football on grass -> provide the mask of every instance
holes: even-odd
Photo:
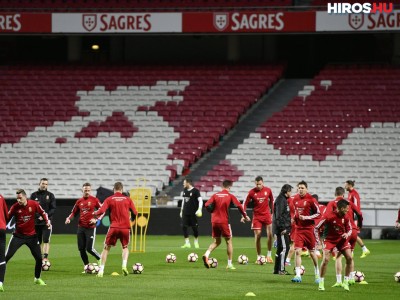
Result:
[[[400,272],[397,272],[394,276],[395,281],[399,283],[400,283]]]
[[[249,260],[247,256],[243,254],[239,255],[238,259],[238,263],[241,264],[248,264],[248,260]]]
[[[144,266],[140,263],[135,263],[132,267],[133,274],[141,274],[143,271],[144,270]]]
[[[302,264],[300,267],[300,274],[301,276],[305,274],[305,268]],[[293,271],[294,269],[294,273],[296,273],[296,267],[294,267]]]
[[[188,261],[191,262],[196,262],[198,259],[198,255],[195,253],[190,253],[188,256]]]
[[[257,257],[256,264],[261,265],[267,264],[266,263],[266,257],[263,255],[261,255]]]
[[[214,258],[210,257],[209,259],[208,257],[208,264],[209,264],[211,268],[217,268],[218,264],[218,262],[216,258]]]
[[[365,280],[365,276],[363,272],[361,271],[356,271],[354,276],[355,282],[360,282]]]
[[[49,270],[51,266],[51,264],[49,260],[48,259],[44,259],[43,261],[42,259],[42,270],[45,271],[49,271]]]
[[[85,273],[90,274],[97,274],[99,270],[99,266],[97,264],[93,263],[90,263],[86,265],[85,264],[84,269]]]
[[[175,254],[171,253],[167,254],[166,258],[166,262],[169,263],[175,263],[177,258],[176,258]]]

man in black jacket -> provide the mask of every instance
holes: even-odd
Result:
[[[47,190],[48,186],[48,178],[41,178],[39,185],[39,189],[31,195],[30,199],[39,202],[40,205],[47,214],[50,221],[51,221],[56,209],[56,200],[54,194]],[[51,236],[52,228],[48,228],[44,219],[40,215],[36,215],[35,222],[35,228],[43,257],[44,260],[47,260],[50,246],[50,240]]]
[[[285,270],[285,264],[286,258],[288,254],[290,246],[290,242],[291,222],[290,211],[287,199],[291,196],[292,186],[286,184],[282,186],[281,191],[279,195],[275,200],[273,217],[273,231],[277,238],[277,248],[275,258],[274,274],[286,275],[290,274]]]

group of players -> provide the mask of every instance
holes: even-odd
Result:
[[[362,214],[360,210],[360,197],[354,186],[355,182],[351,180],[346,181],[344,187],[336,187],[335,192],[335,198],[326,205],[318,203],[318,196],[309,194],[307,182],[301,180],[297,185],[297,194],[292,195],[293,187],[288,184],[283,185],[279,196],[274,200],[271,189],[265,186],[262,177],[258,175],[255,179],[255,187],[250,190],[242,205],[230,191],[233,182],[225,180],[222,185],[222,191],[214,194],[203,206],[211,213],[212,233],[213,241],[202,257],[206,268],[210,268],[208,259],[212,251],[221,244],[221,238],[226,239],[228,259],[227,269],[235,269],[232,263],[233,248],[232,243],[232,233],[229,220],[229,209],[232,203],[238,208],[242,216],[241,222],[250,221],[246,213],[248,205],[252,202],[253,208],[253,216],[251,220],[251,227],[254,233],[257,256],[256,263],[261,262],[261,232],[265,227],[267,235],[267,249],[266,262],[272,264],[271,250],[273,237],[275,237],[277,250],[275,256],[274,274],[285,275],[291,275],[285,269],[285,265],[290,265],[290,257],[295,253],[295,276],[290,280],[295,283],[302,283],[302,256],[306,255],[311,257],[314,265],[315,280],[320,291],[325,290],[324,283],[324,278],[329,260],[333,256],[336,261],[336,275],[337,281],[332,287],[342,287],[349,292],[349,285],[354,284],[354,270],[353,252],[356,242],[362,247],[362,259],[371,253],[358,235],[362,226]],[[183,199],[180,213],[185,241],[183,248],[190,248],[188,228],[193,228],[194,246],[199,249],[197,217],[202,215],[203,200],[198,189],[194,187],[191,179],[187,177],[184,181]],[[345,274],[342,282],[342,268],[341,259],[342,255],[346,260]],[[317,260],[323,256],[320,268]],[[345,199],[345,189],[349,193]]]
[[[71,213],[65,220],[65,224],[69,224],[74,217],[79,214],[77,238],[78,247],[84,266],[89,264],[87,252],[97,259],[99,264],[99,271],[96,277],[103,277],[105,265],[109,251],[120,240],[122,247],[122,272],[126,277],[129,273],[127,266],[129,251],[128,247],[130,239],[131,220],[137,215],[137,210],[129,197],[123,194],[123,186],[122,182],[116,182],[113,187],[114,193],[101,204],[97,198],[91,195],[91,183],[84,183],[82,187],[83,196],[76,201]],[[48,179],[42,178],[39,184],[39,189],[28,198],[26,192],[22,189],[16,189],[16,201],[8,211],[4,198],[0,195],[0,292],[4,292],[4,281],[6,270],[6,264],[21,246],[26,245],[30,250],[35,259],[34,284],[43,286],[47,284],[41,279],[42,263],[48,259],[52,226],[51,219],[56,208],[55,196],[47,190],[48,184]],[[110,213],[110,227],[106,236],[102,253],[98,254],[94,247],[97,220],[101,218],[108,209]],[[7,250],[5,248],[7,223],[14,217],[15,219],[15,228],[8,245]]]
[[[205,267],[210,268],[208,258],[213,250],[220,245],[223,237],[227,245],[228,262],[227,269],[235,269],[232,262],[233,251],[231,227],[229,221],[229,210],[232,204],[238,208],[242,216],[241,222],[251,221],[251,228],[254,232],[257,257],[256,262],[262,262],[261,241],[261,230],[266,227],[268,252],[266,258],[267,263],[273,263],[271,252],[273,235],[276,239],[276,248],[274,274],[289,275],[285,268],[290,262],[291,255],[295,253],[295,275],[291,282],[302,283],[301,271],[302,256],[305,250],[313,260],[315,277],[319,290],[324,291],[324,278],[330,258],[334,256],[336,260],[336,273],[337,281],[332,287],[342,287],[348,291],[350,285],[354,283],[354,264],[352,253],[357,240],[362,248],[361,259],[371,254],[358,236],[362,223],[359,194],[354,188],[354,181],[347,180],[344,187],[336,187],[335,198],[325,206],[319,203],[316,195],[309,194],[307,182],[301,180],[297,185],[297,194],[292,195],[293,187],[288,184],[283,185],[279,196],[274,200],[271,189],[265,186],[262,177],[258,176],[255,180],[255,187],[250,190],[243,204],[230,192],[233,183],[229,179],[222,182],[222,190],[214,195],[203,205],[211,213],[212,233],[213,241],[202,257]],[[82,197],[76,201],[71,213],[65,220],[65,224],[69,224],[74,217],[79,214],[77,238],[78,247],[84,266],[89,264],[88,253],[95,257],[100,266],[97,277],[103,277],[105,265],[109,251],[120,240],[122,247],[122,273],[128,276],[127,263],[129,252],[128,247],[130,236],[131,221],[137,214],[136,208],[130,198],[123,194],[123,184],[117,181],[114,185],[114,194],[106,199],[102,205],[96,197],[91,195],[91,183],[84,183],[82,187]],[[16,191],[16,201],[8,211],[4,198],[0,195],[0,292],[4,291],[3,285],[7,263],[22,245],[27,245],[35,259],[34,283],[38,285],[47,285],[41,278],[42,262],[48,259],[51,231],[51,219],[56,208],[54,195],[47,190],[48,182],[47,178],[41,178],[38,190],[28,198],[23,188]],[[199,248],[197,218],[202,216],[203,201],[199,191],[194,187],[191,179],[187,177],[184,181],[183,200],[180,213],[185,241],[183,248],[191,248],[188,227],[193,229],[195,248]],[[108,209],[110,213],[110,227],[106,236],[102,253],[98,253],[94,248],[97,220],[101,218]],[[15,229],[5,252],[6,225],[13,216],[15,220]],[[346,262],[344,281],[342,282],[342,271],[341,256],[345,256]],[[253,216],[251,220],[246,212],[250,202],[253,206]],[[319,269],[318,265],[319,249],[323,249],[323,259]],[[400,211],[395,226],[400,229]],[[349,197],[344,198],[346,188]]]

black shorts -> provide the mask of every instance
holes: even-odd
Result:
[[[52,230],[47,227],[47,225],[35,225],[35,228],[39,244],[46,243],[50,243],[51,236]]]
[[[182,218],[182,226],[192,227],[194,226],[198,226],[198,222],[197,218],[195,214],[191,214],[193,215],[183,215]]]

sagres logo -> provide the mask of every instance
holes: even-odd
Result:
[[[82,24],[84,28],[88,31],[92,31],[96,27],[97,23],[97,15],[95,14],[83,14],[82,17]]]
[[[226,29],[228,27],[229,23],[229,14],[227,13],[214,13],[214,25],[217,30],[222,31]]]
[[[344,2],[340,3],[335,2],[331,3],[327,3],[327,14],[348,14],[355,13],[353,14],[364,13],[389,13],[393,12],[393,3],[376,2],[354,3],[346,3]]]

